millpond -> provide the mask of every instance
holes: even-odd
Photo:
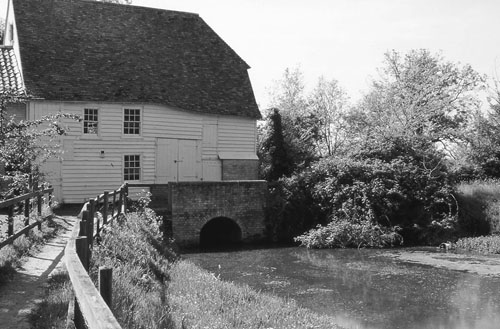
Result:
[[[346,328],[373,329],[410,328],[421,329],[428,328],[479,329],[500,328],[500,257],[474,256],[462,254],[449,253],[432,248],[383,250],[355,249],[313,250],[295,247],[281,247],[230,251],[194,252],[188,253],[183,256],[225,280],[248,285],[256,290],[295,300],[298,304],[315,312],[328,315],[335,318],[336,323]]]

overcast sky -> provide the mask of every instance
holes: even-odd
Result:
[[[384,52],[393,49],[403,52],[418,48],[426,48],[439,53],[452,62],[468,63],[479,72],[493,76],[496,67],[500,75],[500,0],[133,0],[134,5],[192,12],[198,13],[251,67],[250,74],[258,104],[264,108],[268,105],[267,92],[273,81],[280,78],[285,68],[299,65],[304,73],[307,85],[311,88],[320,75],[338,80],[354,101],[368,88],[370,77],[376,76],[376,68],[381,66]],[[0,0],[0,11],[5,12],[6,0]]]

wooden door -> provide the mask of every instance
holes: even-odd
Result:
[[[198,164],[197,140],[164,139],[157,139],[156,166],[156,183],[164,183],[182,181],[194,181],[199,179],[197,171]]]

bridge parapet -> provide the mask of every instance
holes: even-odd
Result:
[[[266,203],[267,182],[258,180],[242,181],[196,182],[186,182],[168,183],[173,236],[176,242],[181,245],[198,245],[200,241],[200,233],[205,224],[212,219],[220,217],[228,218],[234,221],[241,228],[241,237],[243,242],[257,241],[263,238],[265,226],[264,221],[264,210]]]

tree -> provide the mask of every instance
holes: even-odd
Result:
[[[338,81],[334,79],[327,81],[324,77],[320,77],[315,88],[308,97],[308,112],[314,115],[317,119],[317,147],[321,154],[329,156],[337,155],[343,151],[349,139],[348,128],[346,120],[346,115],[348,110],[347,105],[347,95],[339,85]]]
[[[18,91],[6,90],[0,94],[0,162],[4,167],[4,173],[0,173],[0,181],[8,182],[10,188],[3,195],[10,195],[27,191],[30,186],[30,178],[36,181],[41,181],[40,165],[48,159],[57,155],[59,151],[59,146],[55,143],[58,136],[65,134],[65,130],[61,118],[80,119],[74,115],[60,113],[46,116],[34,121],[24,120],[17,121],[16,119],[8,114],[8,106],[15,104],[26,103],[31,98],[26,94]]]
[[[284,142],[289,158],[292,162],[290,164],[291,171],[306,167],[314,160],[316,159],[318,154],[316,145],[317,135],[317,119],[307,111],[307,102],[304,90],[304,85],[302,72],[297,68],[291,70],[287,68],[284,73],[282,78],[276,82],[271,94],[271,106],[280,110],[282,122],[283,134]]]
[[[451,143],[461,141],[463,131],[472,115],[480,106],[480,102],[475,93],[482,86],[484,79],[468,65],[462,67],[457,64],[446,62],[440,55],[433,55],[427,50],[413,50],[404,56],[395,51],[385,53],[385,65],[381,70],[380,79],[373,82],[372,90],[367,94],[360,104],[358,111],[364,114],[359,117],[358,128],[363,129],[364,138],[391,137],[398,136],[411,139],[415,138],[424,139],[445,148]]]
[[[261,173],[262,177],[269,181],[275,181],[284,176],[289,176],[291,173],[291,159],[289,159],[286,147],[284,141],[281,117],[279,110],[275,108],[270,110],[270,112],[267,118],[266,131],[264,132],[258,149],[259,157],[261,161]]]

